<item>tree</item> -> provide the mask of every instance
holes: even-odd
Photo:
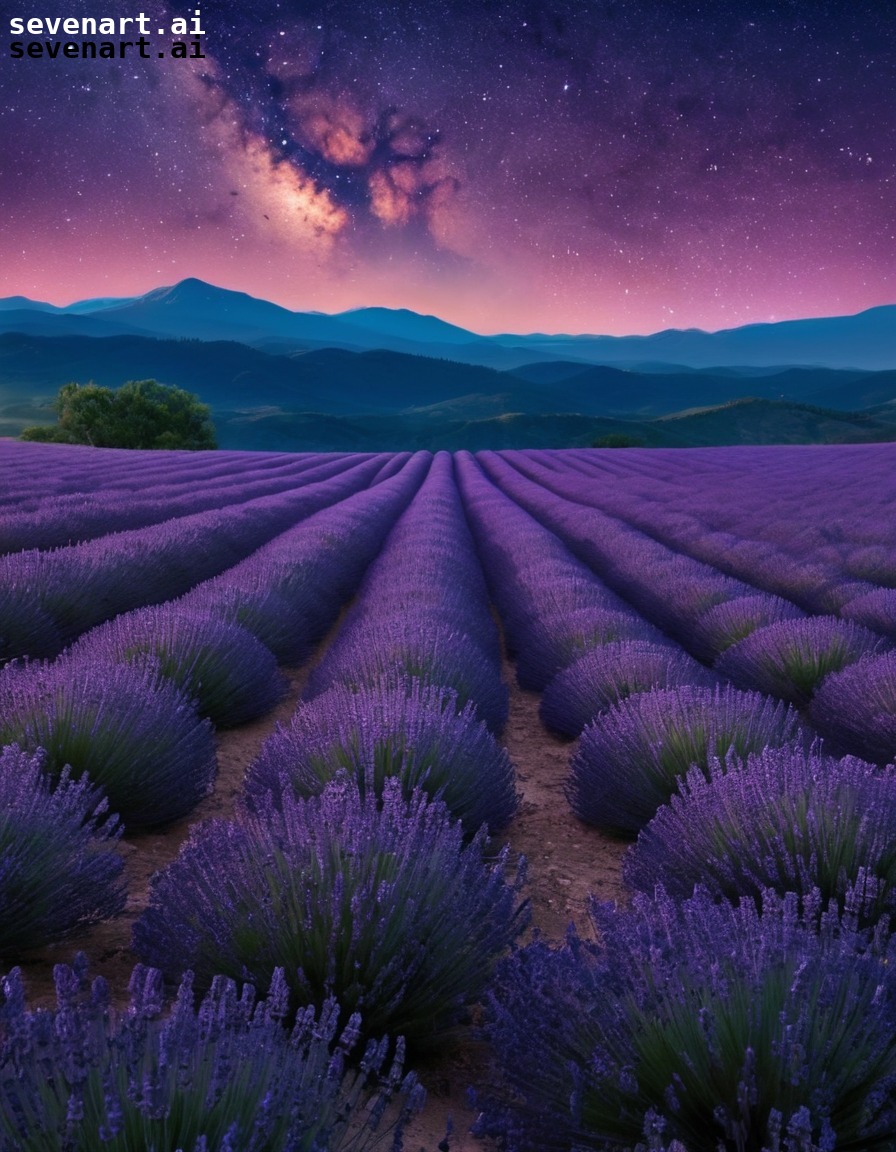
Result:
[[[145,449],[209,449],[217,447],[210,409],[192,393],[151,380],[128,381],[116,391],[91,382],[85,385],[70,382],[61,388],[53,405],[59,417],[57,425],[26,428],[21,434],[23,440],[58,442],[106,447]]]

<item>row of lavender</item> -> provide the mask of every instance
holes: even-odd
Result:
[[[267,496],[170,519],[144,528],[110,533],[93,540],[49,550],[31,549],[0,556],[0,661],[26,656],[51,657],[86,630],[121,613],[143,605],[162,602],[182,594],[197,583],[225,571],[296,522],[369,484],[384,462],[382,457],[349,463],[338,472]]]
[[[411,509],[393,533],[337,639],[317,669],[294,725],[276,735],[250,772],[239,820],[198,826],[174,866],[155,880],[150,908],[134,931],[139,955],[205,989],[217,1004],[223,974],[282,991],[279,1018],[310,1002],[331,1019],[361,1007],[365,1036],[387,1028],[407,1034],[418,1045],[439,1043],[481,994],[498,955],[525,927],[527,911],[517,898],[524,867],[506,881],[506,850],[489,859],[487,832],[505,826],[517,806],[512,767],[484,721],[499,731],[506,717],[506,691],[500,681],[498,638],[453,481],[450,457],[441,456]],[[277,697],[277,675],[272,653],[261,642],[279,636],[281,658],[295,659],[325,631],[429,465],[421,454],[406,469],[394,460],[378,471],[379,484],[308,520],[179,600],[126,613],[88,632],[51,665],[8,665],[1,679],[11,718],[3,736],[9,778],[29,779],[8,830],[18,829],[18,906],[10,905],[5,948],[56,938],[120,907],[124,897],[114,843],[122,827],[106,813],[109,798],[130,826],[167,820],[191,808],[210,781],[209,730],[188,701],[219,723],[258,714]],[[131,1099],[125,1124],[115,1092],[86,1108],[85,1085],[68,1084],[68,1111],[114,1142],[133,1124],[147,1141],[157,1109],[169,1107],[184,1085],[160,1084],[156,1105]],[[17,1141],[30,1131],[47,1089],[35,1075],[7,1088],[8,1135]],[[142,1026],[151,1065],[162,1050],[170,1022]],[[5,1010],[22,1034],[34,1029],[18,991]],[[175,730],[175,708],[194,743],[173,748],[157,737]],[[231,1126],[270,1107],[256,1092],[254,1108],[222,1110]],[[71,1120],[43,1115],[40,1126],[71,1136]],[[95,1079],[97,1060],[75,1044],[62,1061],[84,1060]],[[61,973],[72,1012],[79,975]],[[55,843],[55,853],[26,859],[36,841]],[[375,1107],[380,1109],[399,1084],[393,1071]],[[252,1129],[253,1147],[270,1147],[270,1132]],[[155,1020],[160,1004],[148,1013],[139,998],[131,1013]],[[74,785],[63,763],[91,772]],[[80,1007],[95,1032],[94,999]],[[180,1061],[192,1068],[198,1056],[184,1045]],[[314,1029],[305,1010],[304,1049]],[[65,1085],[57,1078],[52,1092],[65,1100]],[[411,581],[395,581],[395,571],[414,572]],[[240,1125],[237,1146],[250,1130]]]
[[[480,999],[498,956],[525,927],[527,910],[516,897],[524,876],[521,862],[508,876],[507,850],[492,853],[488,834],[507,826],[517,804],[512,765],[492,734],[506,719],[506,691],[501,683],[498,637],[454,485],[450,457],[440,453],[413,501],[372,563],[348,614],[312,674],[292,722],[277,729],[249,768],[236,819],[199,825],[175,862],[154,880],[149,907],[135,927],[134,944],[139,957],[176,978],[189,969],[203,987],[219,972],[264,986],[281,966],[294,1003],[317,1003],[334,994],[345,1010],[361,1010],[365,1032],[402,1034],[415,1049],[439,1047]]]
[[[282,696],[283,683],[276,663],[299,664],[332,623],[426,471],[428,460],[421,455],[394,477],[351,496],[291,528],[219,576],[199,584],[179,599],[125,613],[91,630],[53,662],[12,662],[0,674],[0,745],[17,745],[17,762],[38,762],[50,775],[86,774],[92,788],[71,788],[72,798],[59,818],[83,823],[98,804],[98,794],[129,828],[166,823],[189,813],[211,788],[216,768],[211,724],[238,724],[266,712]],[[0,950],[40,945],[83,926],[106,908],[91,909],[91,886],[83,887],[80,901],[67,898],[61,875],[92,867],[90,847],[78,841],[69,852],[67,835],[46,838],[59,849],[54,860],[25,861],[15,888],[20,909],[0,918]],[[16,810],[29,811],[31,789],[25,785]],[[16,836],[16,821],[10,816],[7,837]]]
[[[430,461],[422,454],[405,469],[388,468],[383,482],[313,516],[180,600],[126,614],[88,633],[52,665],[9,665],[3,674],[6,703],[21,703],[28,678],[41,677],[45,692],[32,711],[18,711],[2,739],[40,747],[31,753],[12,743],[0,752],[0,783],[5,801],[0,830],[0,950],[5,955],[75,932],[123,907],[122,861],[114,849],[122,824],[108,813],[110,794],[126,809],[129,826],[170,818],[193,805],[215,771],[209,724],[196,713],[213,707],[229,720],[265,709],[277,693],[276,661],[259,637],[276,640],[284,659],[294,662],[324,633],[424,475]],[[216,974],[197,1014],[193,1010],[193,976],[185,973],[173,1014],[162,1015],[161,972],[138,967],[133,974],[131,1008],[110,1020],[103,981],[88,985],[85,960],[57,970],[58,1012],[28,1012],[18,970],[5,979],[0,1031],[5,1040],[0,1065],[0,1148],[20,1150],[77,1146],[210,1148],[365,1147],[388,1108],[398,1131],[423,1101],[414,1077],[402,1074],[403,1046],[388,1065],[386,1041],[369,1041],[360,1065],[345,1063],[360,1038],[360,1017],[346,1014],[332,998],[296,1014],[280,969],[271,970],[266,1001],[253,1008],[254,991]],[[193,736],[193,746],[172,748],[169,732],[178,725]],[[85,775],[76,781],[64,762],[103,778],[105,789]],[[237,614],[253,631],[229,622]]]
[[[896,900],[896,858],[891,833],[896,813],[894,770],[825,754],[813,740],[804,713],[827,720],[841,705],[829,688],[861,669],[881,667],[884,639],[836,620],[807,619],[797,607],[666,547],[621,521],[555,494],[570,481],[555,453],[551,487],[531,483],[510,461],[484,454],[460,464],[464,494],[488,576],[511,643],[520,647],[519,681],[543,689],[542,718],[570,735],[585,727],[572,761],[567,793],[582,819],[639,838],[626,857],[623,875],[636,894],[627,908],[591,905],[599,947],[572,934],[562,950],[537,942],[503,962],[489,996],[485,1027],[496,1056],[497,1082],[481,1100],[480,1132],[499,1137],[508,1150],[602,1147],[671,1149],[892,1147],[896,1066],[890,1038],[896,1017],[889,918]],[[605,613],[632,611],[633,620],[661,625],[667,638],[612,640]],[[716,674],[781,697],[705,684],[708,669],[668,643],[670,635],[715,665]],[[531,676],[530,651],[552,654],[540,675]],[[880,762],[893,758],[894,740],[879,740]],[[614,601],[595,573],[629,604]],[[750,638],[765,633],[766,645],[750,648]],[[561,541],[580,559],[575,569]]]
[[[864,450],[843,446],[820,453],[816,450],[758,449],[721,456],[716,452],[694,453],[683,470],[674,453],[658,452],[648,465],[642,454],[632,454],[630,466],[607,469],[606,463],[570,452],[559,467],[550,453],[519,453],[508,457],[518,469],[563,496],[603,510],[647,532],[657,540],[759,587],[787,598],[811,613],[835,613],[896,639],[896,537],[889,512],[894,498],[892,445],[878,445]]]
[[[676,790],[678,778],[692,763],[704,766],[733,747],[741,754],[800,741],[804,731],[795,710],[760,693],[722,685],[720,680],[602,582],[583,562],[573,557],[558,538],[490,482],[471,457],[460,454],[458,465],[464,499],[511,650],[516,654],[519,681],[524,688],[544,689],[540,713],[548,725],[571,736],[581,734],[566,791],[575,813],[586,822],[613,832],[636,833]],[[676,600],[670,590],[663,622],[668,625]]]
[[[840,754],[851,753],[884,764],[893,758],[896,733],[896,657],[889,636],[832,614],[808,615],[790,600],[720,572],[709,564],[671,548],[620,519],[579,500],[584,486],[554,466],[550,489],[530,479],[514,466],[519,460],[483,452],[479,458],[484,469],[500,485],[555,532],[610,585],[624,594],[641,613],[681,641],[691,652],[738,686],[774,695],[808,711],[809,720]]]
[[[689,612],[745,599],[744,586],[655,547],[639,533],[617,533],[610,543],[633,546],[607,573],[616,595],[588,567],[600,553],[562,502],[484,462],[512,493],[567,536],[589,565],[575,560],[552,534],[495,488],[469,457],[458,458],[457,473],[511,644],[518,651],[521,679],[545,691],[545,711],[563,715],[569,693],[561,679],[585,661],[570,731],[603,708],[581,743],[624,713],[617,745],[620,825],[634,832],[653,817],[626,869],[631,883],[649,889],[670,866],[682,869],[682,891],[638,901],[632,914],[595,910],[614,943],[601,953],[573,940],[563,954],[536,945],[505,964],[494,989],[489,1027],[513,1095],[486,1105],[482,1125],[504,1134],[509,1147],[567,1147],[605,1137],[624,1147],[643,1136],[659,1147],[663,1123],[695,1148],[754,1138],[795,1148],[831,1140],[833,1125],[873,1147],[890,1114],[867,1103],[870,1091],[857,1072],[831,1088],[824,1059],[789,1069],[813,1089],[781,1095],[780,1038],[772,1029],[762,1085],[743,1050],[764,1016],[730,1039],[729,1002],[721,996],[717,1026],[730,1041],[702,1054],[713,1075],[686,1079],[673,1054],[631,1047],[647,1019],[661,1019],[663,1036],[691,1027],[695,1000],[708,995],[698,946],[730,938],[729,965],[720,978],[735,1007],[751,994],[768,1008],[767,976],[793,962],[816,977],[777,1006],[783,1018],[843,978],[860,923],[839,927],[819,911],[825,897],[870,924],[888,904],[889,887],[880,864],[888,793],[867,765],[834,763],[809,752],[795,712],[752,693],[714,687],[705,668],[668,640],[689,636]],[[482,833],[461,850],[481,816],[498,828],[515,806],[508,765],[474,714],[477,709],[497,730],[503,721],[494,633],[446,458],[442,456],[365,583],[364,590],[310,684],[292,728],[280,732],[251,771],[241,819],[196,837],[159,885],[138,937],[176,972],[191,963],[209,980],[225,956],[237,977],[246,975],[246,955],[260,956],[256,981],[279,980],[286,1001],[317,999],[338,985],[348,1002],[372,1005],[384,1026],[418,1026],[417,1043],[437,1042],[468,1004],[444,966],[437,976],[418,966],[427,950],[471,957],[463,978],[473,985],[525,921],[499,866],[482,867]],[[745,958],[743,933],[757,925],[711,901],[756,892],[776,881],[780,891],[803,894],[803,908],[764,895],[759,948]],[[851,859],[815,816],[834,801],[839,812],[872,811]],[[860,982],[830,1040],[849,1047],[867,1009],[867,983]],[[672,958],[669,1003],[655,999],[650,970],[662,932]],[[813,818],[789,826],[790,808],[755,802],[791,780],[794,812]],[[284,921],[300,926],[311,974],[288,975],[296,958],[294,936],[276,929]],[[459,894],[476,910],[478,930],[454,906],[445,873],[463,876]],[[601,775],[605,746],[570,793],[587,798]],[[880,1033],[871,1028],[863,1068],[875,1062],[878,1088],[889,1066],[880,1061]],[[859,1118],[834,1116],[837,1100],[852,1093],[865,1111]],[[682,899],[694,878],[716,887],[702,903]],[[456,851],[444,851],[445,802],[462,823],[452,826]],[[745,847],[758,838],[752,818],[769,845],[756,868]],[[813,1022],[795,1018],[798,1040],[820,1044]],[[429,903],[454,910],[435,922],[416,913]],[[436,842],[423,888],[413,877]],[[696,847],[689,864],[673,854],[692,840]],[[777,743],[783,750],[749,758],[749,750]],[[650,600],[649,566],[664,585]],[[626,772],[643,761],[648,767],[632,783]],[[377,468],[379,480],[399,466],[391,460]],[[648,1067],[658,1070],[654,1083],[638,1084]],[[247,892],[268,892],[260,909]],[[648,612],[666,631],[651,627],[639,613]],[[631,818],[632,797],[648,804]],[[347,774],[325,785],[336,764]],[[216,860],[234,862],[225,879]],[[703,766],[679,785],[691,763]]]
[[[32,548],[47,549],[153,523],[294,488],[345,469],[351,461],[346,455],[289,455],[224,453],[222,460],[211,460],[209,454],[171,453],[161,461],[149,451],[128,462],[126,452],[110,453],[110,461],[99,460],[87,450],[74,448],[75,460],[39,445],[10,444],[0,454],[0,554]],[[84,461],[80,468],[72,466],[79,460]]]
[[[859,448],[843,446],[824,451],[765,449],[720,454],[716,452],[694,453],[684,469],[673,453],[656,453],[645,474],[643,454],[633,454],[622,469],[623,483],[608,483],[604,464],[586,456],[568,455],[561,471],[574,466],[585,482],[585,498],[632,522],[674,546],[754,581],[777,583],[784,594],[803,600],[807,610],[825,611],[865,597],[871,586],[890,588],[896,586],[896,567],[893,559],[896,537],[888,512],[894,498],[892,444]],[[518,462],[540,467],[547,463],[547,453],[519,454]]]

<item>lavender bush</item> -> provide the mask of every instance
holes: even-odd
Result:
[[[545,689],[540,704],[540,717],[547,727],[569,736],[578,736],[589,722],[628,696],[651,689],[688,684],[709,685],[716,683],[717,678],[683,652],[672,647],[642,640],[630,640],[608,644],[589,650],[554,676]]]
[[[681,686],[676,688],[656,689],[628,697],[592,722],[584,730],[572,762],[565,792],[576,815],[587,823],[621,834],[636,834],[672,796],[692,765],[708,773],[710,761],[746,757],[749,753],[804,742],[805,736],[796,712],[782,702],[727,686],[720,688]]]
[[[420,623],[447,624],[475,641],[497,668],[501,662],[498,632],[489,609],[485,579],[477,559],[454,480],[452,458],[447,452],[438,452],[418,493],[390,532],[382,552],[366,573],[361,592],[351,615],[351,624],[367,616],[381,621],[389,616],[411,616]]]
[[[466,640],[472,641],[495,669],[495,674],[500,677],[501,649],[499,633],[489,609],[487,594],[483,593],[482,600],[473,601],[461,585],[454,583],[447,564],[441,572],[427,572],[424,565],[414,564],[413,580],[417,587],[408,588],[409,581],[395,581],[397,586],[389,596],[370,605],[368,610],[351,617],[352,626],[365,620],[375,621],[381,625],[413,619],[418,626],[449,627]]]
[[[662,643],[663,636],[633,612],[610,611],[600,608],[588,608],[565,614],[541,616],[534,622],[525,644],[521,646],[517,658],[517,679],[522,688],[541,691],[556,674],[583,654],[603,645],[628,639],[651,640]]]
[[[69,652],[70,659],[77,660],[87,656],[112,666],[148,656],[153,658],[160,672],[195,700],[199,713],[220,727],[233,727],[265,714],[283,697],[286,686],[272,653],[246,629],[210,615],[170,603],[141,609],[119,616],[84,635]]]
[[[813,699],[809,713],[814,726],[839,750],[861,756],[880,765],[896,761],[896,652],[887,652],[858,662],[828,677]]]
[[[818,686],[828,674],[888,646],[882,637],[858,625],[830,616],[784,620],[757,630],[725,651],[715,663],[716,670],[740,687],[758,690],[802,706],[808,703]]]
[[[760,900],[765,889],[809,897],[819,892],[825,903],[835,901],[842,910],[847,901],[864,900],[862,916],[872,924],[896,905],[896,845],[892,830],[896,823],[896,770],[880,773],[872,765],[850,758],[838,760],[819,752],[778,748],[751,755],[744,762],[710,766],[709,777],[694,769],[679,784],[679,792],[660,808],[624,858],[623,873],[628,885],[649,893],[661,882],[672,897],[687,898],[698,883],[715,896],[732,900],[747,896]]]
[[[51,616],[38,605],[28,588],[0,587],[0,665],[27,652],[38,658],[55,655],[62,647],[61,633]]]
[[[298,665],[304,662],[313,650],[307,622],[316,618],[321,609],[320,601],[310,584],[303,596],[294,591],[291,596],[278,589],[267,566],[258,563],[251,573],[244,571],[230,580],[220,579],[205,582],[178,602],[186,608],[197,608],[224,621],[244,628],[273,653],[279,664]]]
[[[86,773],[108,798],[111,811],[117,812],[128,827],[166,823],[188,813],[211,789],[216,767],[211,724],[198,718],[192,703],[150,663],[116,666],[113,675],[107,662],[86,657],[76,661],[61,659],[49,665],[8,666],[0,672],[0,745],[17,743],[29,751],[46,750],[46,769],[57,776],[67,764],[76,775]]]
[[[896,561],[891,547],[880,544],[854,548],[845,558],[844,569],[848,575],[860,581],[866,581],[872,585],[896,588]]]
[[[678,1140],[689,1152],[806,1152],[852,1148],[875,1152],[892,1149],[896,1120],[896,1045],[896,943],[883,931],[872,942],[830,911],[800,918],[796,897],[765,899],[761,918],[750,900],[736,908],[700,892],[678,905],[660,889],[653,899],[638,894],[628,910],[593,903],[592,915],[602,946],[591,945],[572,935],[560,950],[538,942],[501,964],[488,1002],[486,1027],[506,1089],[483,1101],[478,1131],[502,1137],[505,1152],[567,1152],[573,1149],[656,1147]]]
[[[697,657],[710,663],[729,647],[744,639],[756,630],[780,621],[805,617],[803,611],[794,604],[777,596],[766,594],[756,594],[725,601],[711,608],[696,619],[689,647]]]
[[[437,1045],[463,1020],[484,989],[497,958],[526,926],[528,909],[516,899],[524,875],[521,865],[508,883],[506,849],[489,865],[483,864],[484,829],[465,847],[461,824],[452,821],[444,805],[416,791],[408,805],[398,779],[385,780],[381,804],[341,775],[318,796],[301,802],[284,793],[281,810],[269,809],[247,816],[244,823],[213,821],[195,828],[175,862],[153,879],[149,906],[135,926],[134,945],[140,958],[175,976],[190,968],[204,988],[217,972],[264,987],[277,967],[283,967],[294,1005],[317,1004],[334,995],[346,1011],[362,1011],[366,1032],[401,1034],[417,1047]]]
[[[338,1004],[328,1000],[317,1017],[312,1009],[300,1013],[291,1032],[282,1027],[288,995],[281,971],[274,973],[267,1000],[256,1003],[254,988],[246,984],[240,996],[233,981],[218,976],[196,1011],[190,975],[184,977],[171,1010],[164,1015],[161,972],[137,965],[130,980],[130,1007],[118,1013],[110,1008],[106,983],[99,977],[88,986],[85,957],[80,953],[72,966],[55,966],[57,1009],[27,1009],[20,969],[14,969],[3,981],[4,1000],[0,1008],[0,1148],[7,1152],[129,1152],[176,1149],[189,1152],[357,1152],[377,1146],[391,1134],[390,1148],[401,1149],[404,1125],[426,1098],[413,1073],[402,1074],[403,1046],[400,1041],[390,1062],[388,1043],[371,1041],[357,1065],[358,1016],[340,1030]]]
[[[376,461],[367,461],[349,469],[345,476],[221,509],[215,509],[49,551],[32,550],[0,557],[0,585],[30,594],[33,602],[51,617],[65,641],[71,642],[84,631],[124,611],[169,600],[230,567],[304,517],[363,485],[366,476],[379,470]],[[13,651],[7,655],[23,656],[37,653]]]
[[[514,654],[525,649],[533,630],[541,619],[558,619],[571,616],[576,617],[583,611],[596,610],[611,613],[631,613],[629,606],[609,590],[567,552],[556,538],[552,538],[553,548],[542,537],[550,535],[517,507],[512,505],[524,520],[514,524],[514,517],[504,516],[505,508],[500,504],[490,510],[490,516],[482,525],[482,530],[493,529],[509,520],[516,530],[516,539],[511,542],[505,539],[506,551],[496,550],[493,573],[496,585],[494,593],[500,605],[506,635],[511,639]],[[527,559],[522,563],[518,557],[520,551],[528,551]],[[507,500],[495,491],[500,500]]]
[[[342,603],[351,596],[394,521],[419,484],[429,465],[428,453],[416,453],[397,474],[371,488],[348,495],[344,479],[340,477],[338,493],[348,497],[314,514],[280,535],[219,576],[194,587],[180,602],[246,627],[285,664],[301,664],[336,619]]]
[[[475,641],[445,625],[409,618],[390,617],[381,623],[374,618],[360,622],[357,627],[340,632],[321,663],[311,672],[305,695],[310,699],[340,682],[354,688],[379,684],[394,685],[416,679],[426,684],[448,688],[455,692],[459,709],[471,702],[478,716],[496,733],[503,729],[508,713],[508,693],[493,664]]]
[[[859,596],[852,600],[842,609],[841,616],[882,634],[892,641],[896,641],[896,589],[889,587],[880,587]]]
[[[116,817],[107,815],[107,803],[85,778],[75,781],[64,768],[55,784],[43,770],[43,753],[26,753],[13,744],[0,750],[0,957],[59,940],[123,910],[127,892],[122,879],[123,861],[115,847],[121,831]]]
[[[279,808],[284,790],[299,798],[318,794],[340,769],[346,770],[362,790],[381,795],[386,778],[398,777],[408,800],[416,786],[443,800],[453,817],[461,821],[470,837],[485,823],[491,833],[506,826],[514,816],[518,804],[513,768],[506,751],[476,717],[471,704],[459,711],[454,692],[414,681],[393,687],[351,689],[340,685],[301,705],[288,726],[279,725],[247,772],[244,794],[251,809],[263,808],[266,796]]]

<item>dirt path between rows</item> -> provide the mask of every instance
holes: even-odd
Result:
[[[526,856],[533,925],[549,942],[561,942],[571,921],[583,935],[589,932],[586,904],[590,892],[605,900],[621,897],[620,862],[626,845],[580,823],[572,814],[562,790],[572,745],[549,734],[538,720],[538,695],[517,688],[513,665],[507,663],[503,671],[510,690],[510,718],[503,737],[517,772],[522,801],[519,813],[505,835],[513,850]],[[262,719],[216,736],[219,769],[214,792],[187,818],[160,830],[132,833],[122,842],[130,897],[124,914],[64,943],[43,949],[21,964],[31,1004],[54,1004],[52,966],[82,949],[90,958],[90,972],[107,978],[116,1002],[125,1003],[127,983],[136,959],[130,948],[131,927],[147,904],[150,876],[174,859],[192,824],[204,819],[230,817],[246,769],[278,722],[290,719],[310,672],[308,667],[286,671],[290,691],[277,708]],[[490,1143],[468,1134],[475,1115],[467,1100],[467,1088],[482,1081],[486,1055],[471,1032],[454,1053],[416,1069],[428,1092],[427,1106],[407,1133],[406,1152],[435,1152],[445,1135],[448,1116],[454,1118],[449,1152],[472,1152],[489,1148]]]
[[[627,844],[586,826],[574,817],[562,789],[573,744],[550,734],[538,720],[539,695],[517,687],[514,665],[506,661],[503,674],[510,689],[510,715],[503,739],[516,769],[522,800],[517,816],[503,838],[529,862],[527,891],[532,907],[532,925],[547,942],[561,943],[571,922],[583,936],[591,935],[586,909],[590,893],[605,901],[622,898],[621,860]],[[493,1141],[477,1139],[468,1132],[477,1115],[467,1101],[467,1088],[484,1081],[487,1054],[473,1039],[454,1055],[418,1071],[429,1093],[426,1107],[409,1130],[406,1152],[434,1152],[443,1138],[449,1114],[455,1127],[449,1141],[450,1152],[472,1152],[494,1148]]]

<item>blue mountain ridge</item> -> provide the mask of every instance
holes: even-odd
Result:
[[[752,324],[716,332],[670,329],[644,336],[512,334],[485,336],[407,309],[359,308],[332,315],[316,312],[297,312],[242,292],[217,287],[194,277],[170,286],[158,288],[136,297],[79,301],[62,308],[16,296],[0,300],[0,332],[22,332],[35,335],[153,335],[158,337],[237,341],[282,354],[329,347],[355,351],[383,349],[505,369],[547,361],[626,367],[672,364],[695,370],[723,366],[744,368],[802,366],[880,370],[896,367],[896,305],[882,305],[853,315]]]

